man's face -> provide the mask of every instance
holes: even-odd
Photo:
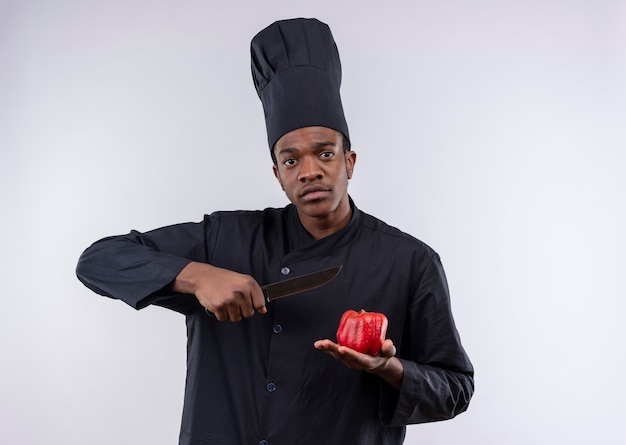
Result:
[[[350,211],[347,191],[348,181],[352,176],[356,155],[354,151],[343,152],[343,136],[340,132],[324,127],[305,127],[290,132],[281,137],[273,147],[277,162],[274,166],[274,173],[290,201],[296,206],[301,217],[333,220],[333,219],[345,217]]]

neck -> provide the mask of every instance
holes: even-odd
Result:
[[[332,234],[340,230],[349,224],[352,216],[352,209],[347,196],[332,213],[319,216],[314,216],[306,214],[299,210],[298,213],[301,223],[305,229],[311,236],[315,240],[323,238]]]

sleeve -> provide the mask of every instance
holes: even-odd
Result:
[[[77,277],[85,286],[98,294],[123,301],[137,310],[152,304],[168,306],[166,301],[176,299],[176,294],[168,293],[167,287],[190,261],[208,262],[207,241],[219,227],[219,222],[207,215],[202,223],[188,223],[169,226],[144,233],[133,230],[129,234],[109,237],[99,240],[86,249],[79,258],[76,270]]]
[[[381,403],[381,417],[384,424],[391,426],[397,426],[451,419],[466,410],[474,391],[474,371],[473,366],[462,345],[452,314],[448,288],[444,271],[438,256],[434,253],[422,275],[411,303],[405,325],[403,339],[398,356],[404,367],[403,381],[399,392],[383,383]]]

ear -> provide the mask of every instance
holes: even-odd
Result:
[[[284,191],[284,188],[281,177],[276,164],[272,164],[274,165],[272,166],[274,175],[278,181],[283,191]]]
[[[353,175],[353,172],[356,161],[357,155],[355,151],[347,151],[349,152],[345,152],[346,166],[347,175],[348,179],[351,179]]]

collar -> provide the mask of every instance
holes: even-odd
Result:
[[[296,207],[292,203],[286,207],[288,223],[287,226],[290,250],[293,251],[299,250],[308,255],[314,255],[331,250],[339,249],[350,242],[355,236],[361,217],[361,213],[350,196],[349,201],[352,212],[352,216],[348,224],[344,227],[336,232],[318,240],[314,240],[304,227],[300,221]]]

